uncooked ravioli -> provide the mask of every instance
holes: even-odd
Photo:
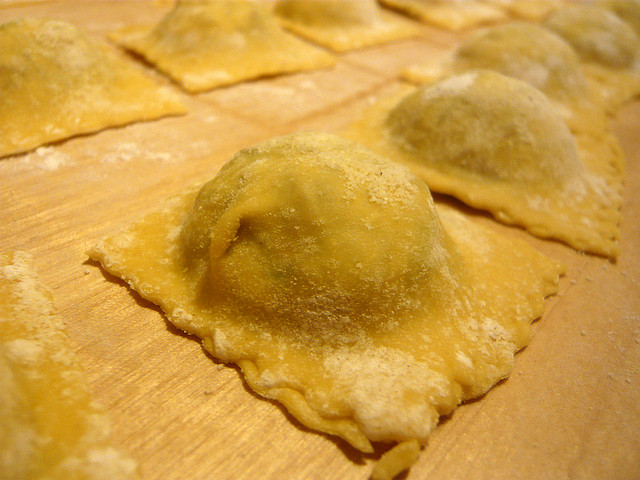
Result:
[[[606,106],[600,92],[589,83],[577,54],[570,44],[559,36],[539,25],[522,22],[514,22],[507,24],[486,28],[471,34],[454,49],[437,62],[429,62],[409,67],[403,74],[406,79],[415,83],[431,83],[449,75],[475,69],[489,69],[525,81],[542,91],[555,103],[572,130],[577,131],[598,131],[606,127],[607,119],[605,114]]]
[[[30,150],[46,143],[119,125],[185,112],[176,95],[165,87],[161,87],[134,67],[117,56],[106,46],[95,41],[71,24],[54,20],[27,18],[13,21],[0,25],[0,157]]]
[[[304,0],[280,0],[275,4],[274,11],[281,19],[286,28],[307,39],[336,51],[344,51],[382,43],[393,40],[415,36],[419,31],[409,22],[379,7],[375,0],[316,0],[312,1]]]
[[[450,208],[434,206],[428,187],[405,167],[378,156],[358,144],[328,134],[302,133],[275,138],[237,153],[210,182],[169,201],[158,212],[145,216],[114,236],[104,239],[89,252],[106,270],[126,280],[143,297],[159,304],[173,325],[199,337],[205,349],[219,360],[239,364],[249,386],[262,396],[280,401],[300,422],[310,428],[341,437],[363,452],[372,452],[371,441],[401,442],[402,450],[386,458],[384,467],[414,457],[413,439],[424,444],[441,415],[449,414],[461,401],[477,397],[510,373],[515,353],[530,340],[530,323],[543,313],[545,297],[556,292],[561,267],[521,241],[507,240]]]
[[[154,27],[130,27],[112,33],[112,38],[125,47],[141,55],[192,93],[260,77],[332,66],[336,61],[331,55],[300,40],[282,30],[275,16],[260,2],[245,0],[179,0],[171,11]]]
[[[596,2],[596,5],[606,8],[613,12],[620,18],[631,26],[635,30],[637,35],[640,35],[640,0],[601,0]]]
[[[411,16],[425,23],[455,31],[476,26],[480,24],[489,23],[503,20],[507,17],[502,10],[489,4],[486,4],[476,0],[380,0],[381,4]]]
[[[584,64],[585,71],[603,93],[607,103],[615,107],[640,94],[640,38],[631,27],[612,12],[594,5],[575,5],[565,7],[556,11],[546,19],[543,25],[562,37],[573,46]]]
[[[522,226],[535,235],[560,240],[579,250],[615,258],[618,253],[618,246],[623,158],[615,138],[607,132],[573,135],[548,98],[527,83],[489,70],[478,70],[450,77],[430,86],[402,88],[367,111],[345,134],[382,154],[407,165],[423,178],[433,191],[451,194],[471,206],[489,211],[500,221]]]
[[[502,8],[514,17],[526,20],[533,21],[539,20],[563,4],[563,0],[485,0],[485,2]]]
[[[74,354],[60,318],[54,314],[50,294],[39,281],[34,270],[32,257],[24,252],[0,253],[0,478],[7,480],[43,479],[52,480],[132,480],[138,478],[136,462],[113,445],[107,415],[94,401],[89,390],[87,379]]]

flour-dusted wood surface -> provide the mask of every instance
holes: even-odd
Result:
[[[339,55],[336,68],[254,81],[197,95],[182,94],[189,114],[82,136],[0,160],[0,240],[3,250],[24,250],[33,254],[42,280],[53,292],[56,306],[66,321],[70,338],[87,371],[95,397],[110,410],[116,440],[138,460],[145,480],[252,479],[367,479],[373,463],[388,446],[379,444],[374,455],[362,455],[341,441],[305,429],[276,404],[260,399],[245,386],[237,369],[217,364],[201,350],[198,341],[175,330],[156,308],[88,260],[84,252],[101,237],[117,231],[135,217],[153,210],[159,201],[195,183],[209,179],[239,149],[278,134],[311,129],[338,131],[370,103],[392,87],[402,66],[437,57],[460,38],[425,26],[421,37]],[[622,229],[622,253],[617,263],[577,253],[557,243],[536,240],[520,230],[499,225],[487,216],[460,206],[464,211],[505,234],[523,238],[569,267],[558,296],[549,300],[546,315],[536,323],[533,342],[517,356],[514,373],[479,400],[461,407],[436,430],[407,479],[640,479],[640,173],[640,101],[621,111],[612,123],[628,159]],[[110,30],[130,23],[155,22],[171,5],[161,0],[84,1],[20,3],[0,2],[0,22],[27,15],[45,16],[71,21],[100,37]],[[144,64],[140,66],[161,82],[172,85]]]

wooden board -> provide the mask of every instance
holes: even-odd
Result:
[[[202,351],[197,340],[182,334],[166,322],[160,311],[89,261],[84,252],[101,237],[115,232],[135,217],[154,209],[158,201],[194,183],[209,179],[236,150],[275,135],[304,129],[339,130],[397,81],[397,73],[403,66],[438,56],[457,39],[450,34],[424,27],[422,37],[341,55],[335,69],[255,81],[194,96],[182,94],[190,114],[99,132],[0,160],[0,239],[3,250],[24,250],[33,254],[43,282],[52,289],[57,309],[66,320],[71,340],[87,371],[95,395],[110,411],[117,441],[138,459],[145,480],[248,479],[367,479],[373,462],[388,446],[378,444],[376,454],[363,456],[341,441],[304,429],[277,405],[261,399],[248,390],[236,368],[218,365]],[[577,253],[557,243],[536,240],[520,230],[501,226],[480,213],[464,210],[507,235],[519,236],[570,267],[559,295],[549,301],[546,315],[536,324],[533,342],[517,356],[514,374],[477,401],[462,406],[438,428],[407,479],[635,479],[640,477],[640,150],[640,105],[640,101],[624,109],[612,123],[628,158],[620,260],[616,263]],[[171,6],[166,1],[128,1],[42,2],[0,6],[0,22],[29,14],[70,20],[100,36],[108,30],[134,21],[155,21]],[[160,82],[170,83],[145,66]]]

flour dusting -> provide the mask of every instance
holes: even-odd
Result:
[[[123,142],[115,146],[112,151],[104,155],[101,159],[101,163],[115,163],[135,161],[154,161],[166,163],[174,162],[181,160],[177,156],[167,152],[162,152],[152,151],[145,148],[138,143],[129,141],[130,142]]]

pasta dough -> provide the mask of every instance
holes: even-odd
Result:
[[[600,0],[597,5],[608,9],[614,13],[620,18],[631,26],[635,31],[637,35],[640,35],[640,0]]]
[[[303,37],[339,52],[377,44],[393,40],[414,36],[419,32],[412,24],[396,16],[381,9],[375,0],[317,0],[310,2],[306,0],[279,0],[274,7],[274,11],[281,19],[286,28]]]
[[[541,26],[522,22],[516,22],[487,28],[472,34],[460,43],[458,47],[436,64],[432,63],[409,67],[404,73],[405,78],[414,83],[430,83],[453,73],[461,73],[475,69],[487,69],[528,82],[547,95],[561,112],[572,130],[583,131],[587,130],[598,131],[606,127],[607,121],[604,111],[604,101],[600,94],[590,87],[578,56],[573,48],[560,37]]]
[[[559,9],[546,19],[543,25],[558,34],[573,46],[585,65],[584,67],[592,80],[597,83],[598,90],[605,96],[607,104],[615,107],[640,93],[640,39],[631,27],[610,11],[591,5],[575,5]]]
[[[498,6],[504,9],[510,14],[518,18],[531,21],[537,21],[546,16],[554,10],[562,5],[562,0],[487,0],[488,3]]]
[[[573,136],[546,96],[526,83],[488,70],[478,70],[450,77],[431,86],[402,89],[363,114],[362,119],[344,134],[367,145],[377,152],[410,166],[425,180],[432,190],[453,195],[471,206],[489,211],[500,221],[522,226],[535,235],[560,240],[580,250],[615,258],[618,252],[623,157],[614,137],[604,132]]]
[[[456,31],[486,23],[503,20],[507,17],[502,10],[489,4],[484,4],[475,0],[379,0],[383,5],[396,9],[429,24]]]
[[[0,254],[0,477],[4,480],[44,479],[51,480],[132,480],[138,478],[136,462],[112,446],[107,415],[92,400],[84,373],[78,364],[64,331],[61,320],[54,314],[50,294],[39,282],[33,270],[32,257],[22,252]]]
[[[185,112],[176,95],[165,87],[160,87],[138,70],[119,58],[104,45],[95,42],[74,26],[60,21],[26,18],[0,25],[0,157],[30,150],[50,142],[111,127]]]
[[[441,415],[450,413],[461,401],[481,395],[511,370],[514,353],[528,343],[531,321],[542,315],[545,297],[556,292],[561,267],[520,241],[508,240],[467,219],[449,207],[434,207],[428,187],[403,166],[379,157],[363,147],[330,134],[302,133],[273,139],[238,153],[207,185],[171,200],[157,212],[142,218],[117,235],[103,240],[89,252],[106,270],[126,280],[141,295],[159,305],[174,325],[201,338],[204,348],[216,358],[240,365],[249,386],[262,396],[279,401],[306,427],[339,436],[364,452],[372,452],[371,441],[401,442],[415,440],[424,443]],[[384,461],[388,472],[407,462],[415,450],[409,442]]]
[[[306,43],[283,31],[278,24],[277,19],[259,2],[244,0],[179,0],[171,11],[153,28],[133,27],[114,32],[112,38],[125,47],[141,55],[192,93],[259,77],[300,71],[332,66],[336,61],[331,55]]]

